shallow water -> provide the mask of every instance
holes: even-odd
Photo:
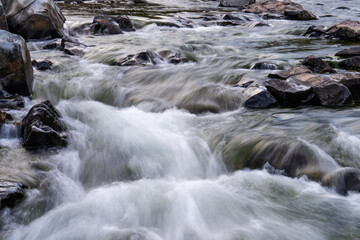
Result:
[[[270,61],[284,68],[298,63],[310,54],[333,59],[336,52],[355,43],[330,40],[307,39],[301,36],[310,25],[330,25],[345,19],[358,19],[360,15],[360,0],[343,1],[327,0],[321,6],[310,0],[297,1],[320,17],[318,21],[303,22],[280,20],[263,20],[252,14],[245,14],[250,20],[268,23],[268,27],[235,26],[229,27],[206,25],[198,17],[209,13],[219,16],[227,12],[241,14],[234,8],[217,8],[217,1],[199,1],[151,0],[153,4],[137,6],[96,4],[89,2],[83,5],[60,5],[67,18],[68,29],[92,21],[93,16],[99,12],[111,15],[127,14],[137,23],[138,31],[109,36],[77,36],[87,47],[83,58],[66,55],[58,51],[41,50],[42,42],[28,42],[32,59],[53,61],[55,69],[45,72],[35,71],[34,99],[27,101],[25,110],[10,112],[17,119],[21,119],[32,105],[46,99],[51,100],[59,110],[70,133],[70,143],[65,149],[34,152],[23,150],[16,127],[3,125],[0,131],[0,174],[29,185],[26,200],[15,208],[2,210],[0,217],[0,239],[68,239],[120,240],[125,239],[223,240],[248,239],[360,239],[360,195],[354,192],[345,197],[337,194],[334,189],[321,186],[317,181],[319,173],[325,174],[344,167],[360,168],[360,111],[357,106],[342,109],[304,108],[276,108],[264,110],[250,110],[242,107],[244,99],[241,88],[235,85],[242,79],[255,79],[263,82],[270,71],[249,70],[257,61]],[[166,49],[175,50],[192,61],[176,65],[163,62],[153,66],[137,67],[115,67],[109,65],[116,59],[147,50],[159,51]],[[236,170],[244,162],[231,162],[234,155],[246,162],[248,157],[257,157],[266,148],[265,160],[276,163],[287,162],[298,155],[305,156],[308,166],[284,177],[282,171],[261,170],[262,166],[249,166],[259,170]],[[176,21],[180,19],[191,19],[194,28],[158,27],[154,21]],[[345,5],[349,10],[335,9]],[[206,109],[198,114],[199,109]]]

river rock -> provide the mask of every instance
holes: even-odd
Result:
[[[326,107],[334,107],[341,106],[352,101],[352,97],[350,92],[348,88],[342,84],[339,83],[333,80],[312,74],[305,73],[291,77],[288,81],[294,84],[307,86],[312,88],[315,95],[314,101],[315,99],[318,105],[319,104]]]
[[[32,94],[33,82],[33,71],[31,63],[30,55],[25,41],[21,36],[14,34],[8,32],[0,29],[0,81],[3,89],[8,92],[12,94],[18,94],[28,96]]]
[[[117,60],[113,63],[113,65],[118,66],[143,66],[151,64],[155,65],[161,63],[165,62],[173,64],[183,63],[188,61],[187,59],[182,57],[180,53],[170,50],[164,50],[159,52],[159,53],[152,51],[149,50],[145,52],[141,52],[137,54],[132,54],[125,57],[126,58],[121,58]]]
[[[360,169],[350,168],[342,168],[340,169],[335,171],[335,172],[328,174],[324,176],[321,182],[322,184],[323,185],[335,188],[336,192],[343,195],[347,195],[349,191],[353,191],[360,192]]]
[[[339,63],[339,67],[344,69],[351,70],[356,70],[360,71],[360,56],[355,56],[357,57],[352,57],[348,59],[344,60],[340,62]]]
[[[96,34],[121,34],[122,32],[119,26],[119,24],[112,19],[108,17],[105,15],[98,15],[94,17],[92,25],[90,27],[90,32],[95,35]]]
[[[60,113],[56,109],[49,101],[46,101],[32,107],[29,112],[22,120],[21,128],[22,130],[23,142],[23,146],[32,148],[37,147],[61,147],[67,145],[67,136],[66,129],[64,125],[60,119],[61,117]]]
[[[351,57],[360,56],[360,47],[353,47],[351,48],[345,49],[340,51],[335,54],[335,56],[344,57]]]
[[[12,121],[13,119],[12,115],[8,114],[7,112],[1,111],[0,112],[0,126],[3,124],[8,121]]]
[[[313,55],[310,55],[303,60],[302,65],[306,66],[307,67],[312,71],[316,73],[336,73],[336,72],[329,64],[325,62],[320,58]]]
[[[280,105],[288,107],[293,107],[310,104],[312,99],[314,98],[314,94],[312,88],[307,86],[303,86],[293,83],[278,79],[271,79],[265,83],[265,86],[271,94],[277,101]]]
[[[124,15],[122,15],[112,18],[119,26],[121,30],[126,31],[135,31],[134,23],[133,22],[128,16]]]
[[[256,86],[249,86],[244,92],[245,97],[246,99],[244,103],[244,106],[248,108],[257,109],[264,109],[272,107],[277,105],[277,101],[276,100],[269,92],[265,87],[261,86],[260,87]]]
[[[290,78],[290,77],[306,73],[312,73],[312,71],[308,68],[305,66],[297,66],[295,67],[290,68],[292,69],[285,70],[275,73],[270,73],[268,76],[269,78],[284,79],[284,80]]]
[[[187,59],[182,57],[180,53],[170,50],[163,50],[158,53],[161,58],[165,61],[172,64],[176,64],[183,63],[188,61]]]
[[[6,15],[4,7],[2,3],[2,1],[0,1],[0,30],[4,30],[8,31],[8,26],[7,22]]]
[[[6,207],[12,208],[22,201],[25,197],[24,188],[26,188],[23,184],[11,181],[0,179],[0,209],[2,209]]]
[[[255,0],[221,0],[219,6],[222,7],[244,7],[249,5],[255,3]]]
[[[268,14],[276,15],[280,18],[283,18],[291,20],[315,20],[318,18],[314,14],[309,11],[305,10],[300,4],[293,2],[289,0],[280,1],[274,0],[267,0],[265,1],[261,1],[257,3],[247,6],[244,11],[248,13],[253,13],[268,16],[265,18],[269,18]]]
[[[350,91],[354,100],[359,100],[360,98],[360,74],[354,73],[344,73],[346,74],[335,75],[330,78],[339,82],[348,88]]]
[[[53,63],[52,62],[47,60],[38,62],[39,61],[33,60],[32,62],[33,68],[34,66],[37,70],[42,71],[51,70],[53,65]]]
[[[256,69],[254,70],[277,70],[279,69],[278,65],[274,64],[275,63],[261,62],[257,62],[259,63],[255,63],[251,68],[252,70]]]
[[[0,90],[0,109],[19,109],[24,107],[25,103],[23,98],[17,94],[10,94],[4,90]]]
[[[328,28],[321,26],[317,27],[311,26],[304,35],[310,37],[320,37],[332,39],[346,40],[355,41],[360,41],[360,21],[348,20],[336,24]]]
[[[65,21],[65,18],[56,4],[51,0],[4,0],[7,17],[8,24],[10,32],[16,33],[22,36],[26,39],[39,39],[56,38],[63,37],[64,35],[63,25]]]

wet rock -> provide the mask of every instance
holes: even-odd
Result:
[[[284,79],[284,80],[293,76],[294,76],[305,73],[312,73],[312,71],[305,66],[297,66],[290,69],[281,71],[281,72],[276,73],[272,73],[268,75],[269,78]]]
[[[56,4],[51,0],[4,0],[7,17],[8,24],[10,32],[16,33],[22,36],[26,39],[41,39],[56,38],[63,37],[64,35],[63,25],[65,21],[65,18]]]
[[[24,99],[20,96],[16,94],[10,94],[4,90],[0,90],[0,109],[18,109],[23,108],[25,104]]]
[[[121,34],[122,32],[119,26],[119,24],[112,19],[110,18],[105,15],[98,15],[94,17],[92,25],[90,26],[90,30],[91,34],[95,35],[98,34]]]
[[[167,62],[172,64],[176,64],[183,63],[188,61],[187,59],[182,57],[180,53],[172,51],[173,50],[163,50],[158,53],[156,52],[151,51],[141,52],[135,55],[133,54],[127,56],[127,57],[116,60],[113,64],[113,65],[118,66],[143,66],[151,64],[155,65],[163,62]]]
[[[64,0],[64,4],[71,4],[75,3],[78,4],[82,4],[83,2],[83,0]]]
[[[360,56],[360,47],[353,47],[351,48],[345,49],[340,51],[335,54],[335,56],[344,57],[351,57]]]
[[[344,60],[340,62],[339,63],[339,67],[344,69],[351,70],[356,70],[360,71],[360,56],[355,56],[357,57],[352,57],[348,59]]]
[[[173,64],[177,64],[186,62],[188,61],[187,59],[182,57],[180,53],[172,51],[173,50],[163,50],[158,53],[162,59],[169,63]]]
[[[312,38],[319,38],[326,35],[326,30],[328,29],[324,26],[323,25],[319,26],[312,26],[308,28],[307,32],[304,32],[306,33],[302,35]]]
[[[255,64],[250,68],[254,70],[254,69],[259,70],[278,70],[279,68],[276,64],[272,63],[263,62],[259,62]]]
[[[359,100],[360,98],[360,74],[352,73],[344,73],[346,74],[342,74],[333,76],[332,77],[331,79],[335,80],[347,87],[350,91],[354,100]]]
[[[295,84],[308,86],[312,88],[315,95],[314,100],[320,105],[327,107],[334,107],[341,106],[345,104],[350,103],[352,100],[351,94],[348,88],[341,84],[333,80],[312,74],[305,73],[291,77],[288,81]]]
[[[48,100],[31,108],[28,114],[23,118],[21,127],[23,139],[23,146],[32,148],[41,147],[62,147],[67,145],[67,136],[66,129],[64,125],[60,119],[61,117],[60,113],[56,109]]]
[[[12,121],[13,119],[12,115],[8,114],[7,112],[1,111],[0,112],[0,126],[3,124],[8,121]]]
[[[244,104],[245,107],[255,109],[264,109],[272,107],[277,105],[277,101],[276,100],[269,92],[265,87],[250,86],[243,92],[246,97]]]
[[[329,37],[337,38],[341,40],[354,40],[359,41],[360,39],[360,22],[358,21],[347,20],[336,24],[331,27],[326,31],[326,35],[331,36]]]
[[[255,0],[221,0],[219,6],[222,7],[244,7],[249,5],[255,3]]]
[[[271,79],[265,83],[265,86],[271,94],[277,101],[280,105],[288,107],[293,107],[310,104],[315,95],[314,94],[312,88],[307,86],[303,86],[288,82],[283,80],[277,79]]]
[[[121,30],[126,31],[135,31],[134,23],[133,22],[128,16],[124,15],[121,15],[114,18],[113,19],[119,26]]]
[[[338,170],[323,177],[322,182],[321,180],[322,185],[333,187],[335,188],[336,192],[343,195],[347,195],[349,191],[353,191],[360,192],[360,169],[350,168],[342,168]]]
[[[2,209],[6,207],[13,208],[25,198],[24,188],[27,188],[22,184],[11,181],[0,179],[0,209]]]
[[[67,54],[69,55],[78,56],[82,57],[85,53],[84,52],[84,48],[80,43],[69,41],[65,39],[59,39],[48,43],[42,47],[44,48],[42,49],[51,50],[57,50],[62,51]]]
[[[210,84],[193,90],[185,95],[176,105],[178,108],[187,110],[191,113],[198,114],[210,112],[213,113],[219,113],[227,111],[231,111],[237,109],[241,106],[242,99],[241,94],[241,90],[232,88],[228,88],[220,86],[216,84]]]
[[[53,65],[53,63],[52,62],[47,60],[38,62],[35,59],[34,61],[33,59],[32,64],[37,70],[42,71],[51,70]]]
[[[306,57],[301,64],[307,67],[312,71],[316,73],[336,73],[336,72],[329,64],[325,62],[320,58],[313,55]]]
[[[25,40],[19,35],[13,34],[3,30],[0,30],[0,81],[3,89],[8,92],[14,94],[18,94],[28,96],[32,94],[33,82],[34,79],[33,74],[33,70],[31,65],[31,61],[29,52],[27,48]]]
[[[248,13],[253,13],[261,15],[276,14],[273,16],[277,16],[278,20],[279,19],[283,18],[291,20],[314,20],[318,18],[315,15],[309,11],[305,10],[300,4],[293,2],[289,0],[282,1],[270,0],[265,1],[261,1],[257,3],[248,6],[244,11]],[[266,17],[269,19],[269,16]]]
[[[8,31],[8,26],[6,16],[5,10],[3,5],[1,1],[0,2],[0,30],[4,30]]]

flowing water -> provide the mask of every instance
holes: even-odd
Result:
[[[360,168],[360,108],[354,107],[341,109],[305,108],[294,109],[278,108],[263,110],[250,110],[242,107],[243,102],[242,89],[235,84],[242,79],[256,79],[264,82],[269,71],[248,70],[257,61],[269,61],[286,68],[311,54],[332,59],[336,52],[354,43],[331,40],[308,39],[301,36],[310,25],[331,25],[344,19],[360,19],[360,0],[328,0],[321,2],[306,0],[297,1],[321,18],[317,21],[263,20],[252,14],[241,14],[242,18],[251,20],[247,26],[219,26],[204,22],[200,17],[209,14],[217,16],[227,13],[240,14],[235,8],[220,9],[217,1],[181,0],[148,0],[151,4],[138,6],[109,4],[60,5],[67,19],[67,30],[91,21],[94,15],[101,13],[112,15],[127,14],[136,22],[137,30],[120,35],[98,36],[80,35],[76,37],[87,46],[84,57],[69,56],[59,51],[41,50],[42,42],[28,42],[32,59],[53,61],[55,69],[45,72],[35,71],[34,99],[27,100],[25,110],[10,112],[17,119],[21,119],[32,105],[46,99],[51,100],[60,111],[70,134],[70,144],[63,150],[29,151],[23,150],[17,128],[12,125],[3,125],[0,130],[0,174],[14,180],[23,182],[32,187],[26,191],[26,200],[13,209],[2,209],[0,217],[0,239],[23,240],[126,240],[193,240],[282,239],[360,239],[360,194],[350,192],[348,196],[338,195],[334,189],[321,186],[316,180],[318,174],[332,172],[342,167]],[[286,161],[302,153],[309,164],[299,172],[290,173],[293,177],[283,176],[283,171],[274,169],[269,165],[234,171],[238,163],[231,164],[234,151],[240,156],[256,156],[263,148],[270,161]],[[163,62],[153,66],[137,67],[116,67],[108,65],[116,59],[147,50],[159,51],[168,49],[179,52],[191,61],[176,65]],[[179,21],[191,20],[193,28],[175,28],[155,25],[156,21]],[[253,22],[265,22],[271,26],[253,27]],[[350,9],[336,9],[344,6]]]

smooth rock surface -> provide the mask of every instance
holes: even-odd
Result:
[[[221,0],[220,5],[218,6],[225,7],[244,7],[249,5],[255,3],[255,0]]]

